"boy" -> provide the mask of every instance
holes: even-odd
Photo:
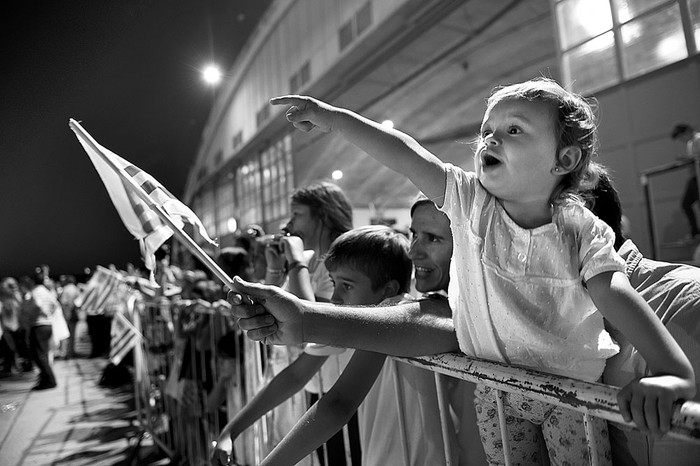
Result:
[[[334,292],[330,301],[335,304],[364,305],[377,304],[385,299],[399,297],[408,290],[412,266],[408,253],[408,239],[387,227],[375,226],[355,229],[340,236],[334,241],[326,255],[325,263],[334,285]],[[293,364],[296,375],[293,379],[281,373],[246,406],[224,429],[218,438],[219,444],[212,458],[212,465],[227,464],[231,449],[231,441],[263,414],[293,394],[305,382],[304,378],[310,378],[327,358],[323,355],[314,357],[313,353],[303,353]],[[354,392],[358,395],[353,408],[347,411],[341,422],[334,424],[335,430],[323,427],[324,438],[309,450],[302,448],[302,458],[308,454],[346,424],[372,385],[383,365],[385,356],[363,351],[358,357],[353,356],[351,361],[361,374],[351,382],[364,381]],[[327,404],[325,395],[318,404]],[[282,382],[284,378],[292,379],[293,383]],[[290,459],[285,457],[284,462],[289,463]]]
[[[338,380],[328,393],[306,412],[290,432],[262,463],[266,465],[277,464],[295,464],[342,427],[360,405],[359,414],[363,465],[446,464],[433,373],[389,360],[382,354],[357,350]],[[331,247],[325,261],[335,287],[332,302],[337,305],[377,304],[412,299],[404,294],[408,291],[412,266],[408,254],[408,240],[400,234],[386,227],[375,226],[356,229],[341,235]]]

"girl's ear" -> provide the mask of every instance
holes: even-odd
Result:
[[[580,147],[571,145],[573,146],[567,146],[559,151],[556,163],[552,170],[553,174],[562,175],[569,173],[577,167],[582,157],[582,152]]]
[[[390,280],[383,285],[383,299],[390,298],[398,295],[400,289],[399,284],[397,280]]]

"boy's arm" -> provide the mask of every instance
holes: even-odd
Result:
[[[229,294],[228,300],[233,305],[231,311],[237,318],[240,328],[247,331],[248,338],[264,341],[269,344],[296,344],[311,342],[354,348],[399,356],[417,356],[459,351],[450,308],[446,300],[436,299],[426,299],[389,306],[360,307],[338,306],[303,301],[276,287],[246,282],[235,276],[233,293]],[[257,304],[241,304],[251,299]]]
[[[303,131],[309,131],[316,127],[325,132],[336,132],[377,160],[391,169],[408,177],[419,190],[440,206],[444,195],[446,184],[445,172],[442,161],[419,144],[411,137],[397,130],[387,128],[378,123],[346,109],[335,107],[310,97],[293,95],[273,98],[269,101],[274,105],[292,105],[286,113],[287,120]]]
[[[381,354],[361,351],[356,351],[341,375],[330,391],[309,409],[282,440],[265,459],[261,464],[269,466],[295,464],[311,453],[342,428],[348,422],[370,390],[383,366],[386,356]]]
[[[231,441],[237,437],[258,419],[302,389],[305,384],[316,374],[326,360],[328,356],[315,356],[302,353],[295,361],[278,374],[249,401],[227,424],[218,436],[217,445],[217,450],[222,450],[230,455]],[[217,464],[214,459],[223,455],[215,451],[212,460],[212,464]]]
[[[657,435],[665,433],[669,430],[673,411],[673,403],[679,400],[692,398],[695,394],[695,377],[693,369],[686,355],[644,299],[633,289],[623,272],[606,272],[595,276],[586,282],[593,302],[607,320],[623,334],[644,358],[652,375],[632,381],[620,391],[618,397],[621,413],[626,421],[633,420],[639,429]]]

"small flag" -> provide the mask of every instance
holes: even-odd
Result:
[[[105,186],[113,203],[126,227],[140,243],[141,252],[145,265],[151,272],[151,281],[155,283],[153,273],[156,263],[154,254],[163,243],[173,235],[173,231],[154,210],[154,206],[160,207],[178,229],[182,229],[185,223],[191,224],[208,243],[216,246],[216,242],[208,236],[201,221],[192,210],[176,198],[150,175],[97,143],[76,121],[71,119],[70,125],[93,163]],[[144,201],[143,197],[137,194],[136,189],[145,193],[149,202]],[[133,182],[125,182],[128,178]]]
[[[85,288],[82,293],[76,300],[76,305],[91,315],[96,315],[104,313],[107,302],[111,295],[115,293],[122,279],[117,273],[105,268],[101,266],[97,266],[96,270],[88,281]]]
[[[123,312],[117,312],[114,316],[112,321],[110,351],[109,356],[111,361],[114,365],[118,365],[139,340],[140,335],[133,325],[128,319]]]

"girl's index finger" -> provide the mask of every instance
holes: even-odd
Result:
[[[283,96],[275,97],[269,100],[269,103],[273,105],[294,105],[302,103],[306,101],[301,96],[295,95],[287,95]]]

